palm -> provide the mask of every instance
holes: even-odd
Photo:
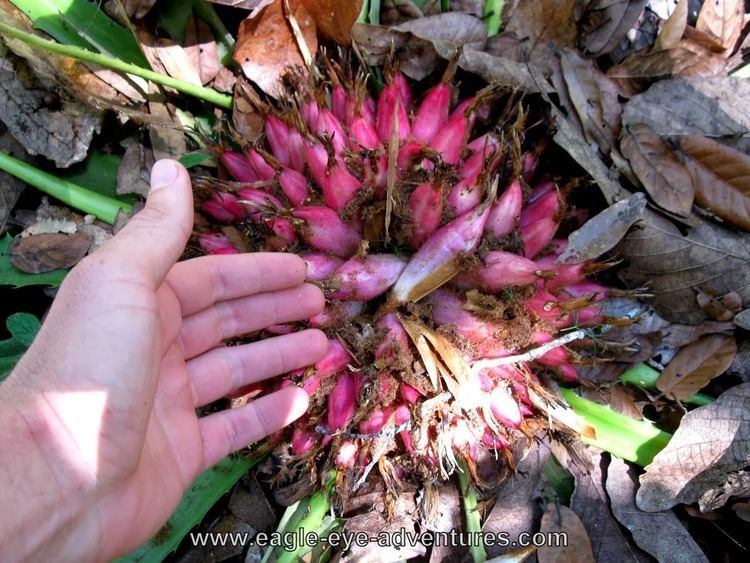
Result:
[[[327,340],[320,331],[310,330],[233,347],[222,347],[222,340],[277,324],[311,317],[322,309],[323,298],[318,288],[304,284],[305,268],[303,261],[293,255],[248,254],[232,256],[206,257],[176,264],[156,291],[149,288],[149,280],[126,268],[111,276],[112,268],[90,260],[67,279],[50,313],[48,326],[76,311],[76,319],[67,318],[68,330],[61,332],[42,331],[38,345],[69,357],[58,372],[69,392],[83,396],[102,394],[106,397],[106,415],[94,408],[90,409],[91,426],[101,424],[95,452],[75,457],[91,460],[85,471],[95,473],[98,487],[109,492],[99,501],[109,519],[101,523],[108,536],[104,556],[120,553],[136,539],[139,544],[155,533],[179,502],[182,494],[197,474],[231,452],[257,440],[297,418],[307,407],[305,392],[291,387],[237,409],[198,418],[195,409],[214,401],[244,385],[316,362],[326,350]],[[83,339],[94,353],[72,353]],[[85,415],[79,408],[78,420]]]

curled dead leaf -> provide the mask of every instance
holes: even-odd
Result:
[[[304,66],[305,62],[292,29],[284,13],[282,0],[277,0],[261,10],[257,16],[246,19],[241,23],[233,57],[236,62],[241,66],[246,77],[256,83],[267,94],[274,96],[281,94],[279,79],[290,66]],[[307,48],[314,53],[317,49],[317,38],[314,20],[300,0],[294,0],[289,3],[291,13],[299,27]]]
[[[351,28],[361,11],[363,0],[302,0],[303,4],[314,20],[318,35],[321,39],[346,46],[351,45]]]
[[[684,165],[666,143],[647,126],[638,124],[624,127],[621,138],[621,149],[624,156],[629,160],[633,170],[653,200],[662,208],[678,216],[689,216],[694,196],[692,178]]]
[[[585,59],[572,50],[566,49],[560,54],[560,68],[562,83],[558,83],[557,87],[561,102],[567,109],[570,116],[575,116],[585,137],[589,142],[598,145],[602,154],[609,155],[616,147],[620,129],[622,105],[619,101],[615,84],[598,69],[593,61]],[[553,81],[555,81],[555,74],[553,70]]]
[[[726,77],[704,78],[681,77],[657,82],[646,91],[631,98],[624,107],[622,118],[623,125],[646,124],[657,134],[663,137],[698,135],[713,138],[744,152],[750,151],[750,83],[743,79]]]
[[[706,314],[699,306],[695,298],[697,290],[710,286],[721,295],[734,291],[740,296],[745,304],[750,303],[750,287],[747,283],[750,273],[750,238],[746,233],[731,231],[708,221],[699,220],[686,234],[682,234],[673,223],[647,209],[642,219],[617,248],[622,257],[628,260],[629,266],[618,274],[630,287],[647,287],[653,297],[648,300],[666,320],[684,323],[696,323],[706,318]]]
[[[633,27],[648,3],[648,0],[592,0],[586,4],[583,14],[579,21],[582,31],[581,41],[585,54],[595,57],[608,53],[617,47]]]
[[[654,44],[653,51],[657,51],[676,48],[683,36],[687,25],[688,9],[688,0],[679,0],[671,15],[665,23]]]
[[[190,17],[185,30],[184,50],[189,60],[197,71],[199,75],[201,83],[205,85],[214,80],[222,67],[219,60],[218,47],[214,35],[207,23],[200,18]]]
[[[576,513],[568,507],[550,503],[542,517],[540,532],[546,534],[563,534],[567,536],[566,546],[550,545],[540,546],[537,550],[537,556],[539,563],[594,563],[594,557],[590,539],[585,527]]]
[[[48,272],[58,269],[70,268],[79,262],[86,254],[91,246],[93,239],[88,233],[78,232],[70,235],[61,233],[53,234],[41,234],[15,239],[10,247],[12,265],[21,271],[33,274]]]
[[[731,496],[746,496],[750,491],[750,478],[746,470],[750,463],[750,417],[746,416],[750,409],[750,383],[743,383],[724,392],[714,403],[694,410],[685,415],[667,447],[658,454],[640,478],[641,485],[636,497],[636,504],[642,510],[649,512],[667,510],[679,503],[690,504],[697,501],[702,512],[722,507]]]
[[[714,39],[720,47],[726,50],[733,48],[740,36],[744,23],[744,2],[740,0],[711,0],[703,3],[696,25],[697,30],[708,34]]]
[[[663,563],[708,563],[708,559],[675,514],[671,511],[652,513],[639,510],[635,503],[636,483],[630,473],[627,463],[613,456],[609,465],[606,478],[606,487],[612,511],[616,519],[631,532],[633,539],[639,547]]]
[[[588,221],[584,225],[569,236],[569,243],[565,250],[558,258],[558,262],[571,264],[597,258],[617,245],[632,225],[640,219],[646,207],[646,199],[643,194],[637,193],[612,205]]]
[[[680,151],[689,157],[688,168],[694,181],[696,202],[720,217],[745,230],[750,231],[750,156],[707,138],[698,136],[687,136],[680,140]]]
[[[737,352],[737,346],[734,336],[716,334],[703,337],[695,342],[682,348],[668,364],[656,381],[656,387],[668,396],[677,400],[682,400],[693,395],[701,389],[712,379],[720,375],[729,368]]]

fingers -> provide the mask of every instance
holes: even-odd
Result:
[[[324,298],[319,288],[310,284],[304,284],[293,288],[267,293],[263,293],[229,301],[224,301],[185,318],[180,336],[186,359],[190,359],[216,346],[224,339],[260,330],[271,325],[307,319],[322,311],[324,304]]]
[[[175,264],[167,278],[168,283],[180,302],[184,316],[191,315],[221,301],[235,299],[255,294],[294,287],[303,283],[306,275],[306,264],[298,256],[286,253],[246,253],[226,256],[206,256]]]
[[[199,420],[204,450],[204,468],[209,468],[225,456],[259,440],[264,437],[280,429],[300,417],[307,410],[308,398],[306,391],[294,386],[290,386],[274,393],[260,398],[240,408],[221,411]]]
[[[193,202],[191,185],[189,175],[182,165],[172,160],[160,160],[153,167],[151,173],[151,189],[148,195],[145,208],[134,216],[122,230],[103,248],[102,252],[126,257],[129,266],[145,274],[148,282],[154,289],[161,285],[168,272],[181,255],[191,233],[193,221]]]
[[[324,333],[318,330],[307,330],[287,335],[271,338],[245,345],[216,348],[188,362],[187,366],[195,407],[203,406],[220,398],[245,385],[253,383],[296,369],[311,365],[321,359],[327,351],[328,341]]]

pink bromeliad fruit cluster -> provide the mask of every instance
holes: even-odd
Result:
[[[365,93],[361,83],[345,85],[335,78],[331,88],[300,88],[287,112],[266,116],[264,136],[242,152],[223,152],[220,160],[236,181],[231,190],[213,192],[201,208],[218,223],[231,224],[251,241],[253,250],[284,250],[299,253],[308,264],[308,279],[321,285],[327,296],[326,309],[306,324],[326,330],[330,340],[328,355],[314,366],[285,375],[275,386],[300,385],[311,395],[311,411],[283,435],[287,456],[308,461],[324,451],[338,467],[362,471],[386,455],[401,477],[415,470],[445,475],[446,459],[476,460],[482,449],[501,451],[523,432],[536,409],[529,390],[539,385],[537,375],[542,369],[568,381],[576,380],[576,352],[560,346],[531,361],[492,365],[491,360],[519,354],[557,338],[563,328],[594,326],[604,321],[599,306],[607,289],[585,279],[589,264],[557,264],[567,242],[554,237],[568,209],[553,181],[533,180],[537,160],[532,154],[513,157],[509,145],[484,121],[491,105],[482,95],[455,104],[456,90],[448,80],[438,83],[416,104],[406,78],[395,72],[376,100]],[[199,243],[207,253],[228,254],[240,251],[222,231],[200,234]],[[299,328],[280,325],[269,330],[279,334]]]

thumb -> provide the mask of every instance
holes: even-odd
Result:
[[[184,250],[192,231],[194,214],[191,181],[186,169],[175,160],[159,160],[152,169],[150,180],[151,186],[144,209],[132,217],[107,246],[106,250],[127,258],[129,265],[146,274],[156,289],[162,283],[167,274]]]

